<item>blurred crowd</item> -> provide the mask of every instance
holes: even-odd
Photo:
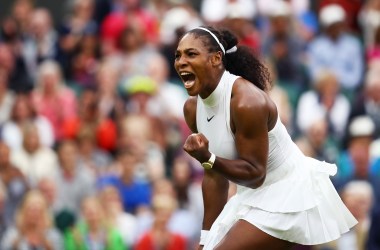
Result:
[[[0,250],[56,250],[60,249],[75,250],[176,250],[195,249],[199,238],[203,213],[201,183],[203,171],[199,164],[183,152],[182,145],[190,132],[181,113],[187,94],[173,67],[176,44],[184,32],[200,25],[220,25],[237,34],[239,44],[251,47],[265,62],[272,75],[272,88],[269,93],[278,106],[281,119],[299,148],[308,156],[337,164],[338,172],[332,179],[342,199],[360,223],[341,238],[326,245],[303,249],[345,250],[380,249],[380,0],[118,0],[65,0],[63,20],[53,21],[52,11],[33,0],[13,0],[10,8],[0,20]]]

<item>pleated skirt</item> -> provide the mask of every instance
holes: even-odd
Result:
[[[255,190],[238,185],[237,193],[228,201],[223,210],[214,223],[204,246],[204,250],[211,250],[220,242],[237,220],[245,220],[271,236],[291,242],[306,245],[315,245],[333,241],[348,231],[358,222],[343,203],[329,177],[335,175],[337,170],[336,165],[323,162],[307,157],[288,158],[279,168],[267,172],[265,183]]]

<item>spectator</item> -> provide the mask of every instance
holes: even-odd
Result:
[[[28,74],[35,80],[37,77],[36,73],[40,63],[45,60],[54,59],[57,55],[58,34],[54,28],[53,21],[49,10],[45,8],[37,8],[30,13],[30,18],[28,21],[28,31],[22,47],[22,54],[27,66]]]
[[[347,150],[342,152],[338,161],[338,174],[332,179],[334,184],[337,188],[339,190],[347,183],[352,180],[367,180],[372,186],[374,191],[375,199],[374,198],[375,205],[378,205],[380,201],[380,178],[378,174],[380,167],[380,158],[370,159],[370,146],[373,141],[374,131],[374,124],[370,117],[366,116],[356,117],[349,125],[349,137]]]
[[[54,227],[52,223],[52,219],[45,200],[42,194],[35,190],[32,190],[26,194],[22,204],[17,211],[15,227],[8,228],[1,242],[1,249],[6,250],[30,250],[34,249],[49,250],[64,250],[61,236],[57,230]]]
[[[105,57],[112,56],[118,57],[118,53],[120,52],[120,47],[119,40],[123,32],[127,27],[138,26],[139,31],[142,39],[149,44],[155,45],[158,40],[158,22],[155,18],[143,5],[141,0],[132,1],[122,0],[111,3],[113,11],[106,16],[100,26],[100,33],[102,48],[102,52]]]
[[[40,179],[37,185],[37,188],[41,193],[44,197],[46,201],[51,214],[55,216],[56,215],[58,211],[57,210],[57,185],[54,179],[55,178],[51,176],[47,176]]]
[[[364,3],[361,7],[359,14],[358,19],[362,32],[363,36],[364,44],[366,51],[367,60],[369,61],[375,58],[379,58],[380,56],[379,50],[380,30],[380,1],[376,0],[369,0]]]
[[[107,218],[111,225],[113,225],[121,234],[123,238],[125,244],[128,248],[132,248],[136,242],[137,236],[137,222],[136,217],[132,214],[124,211],[122,202],[119,191],[116,187],[112,186],[106,186],[99,191],[101,204],[103,205],[105,212]]]
[[[256,11],[255,3],[249,0],[240,0],[236,1],[224,0],[223,1],[217,0],[205,0],[202,1],[200,13],[205,22],[209,24],[215,24],[222,23],[223,21],[229,14],[236,13],[236,11],[241,11],[244,16],[248,19],[253,20],[257,10]]]
[[[49,120],[45,117],[36,113],[33,104],[29,95],[27,94],[17,94],[12,107],[10,119],[4,123],[2,128],[1,135],[4,141],[14,150],[21,150],[24,139],[22,130],[24,126],[30,123],[35,125],[37,129],[40,140],[41,145],[48,147],[52,147],[55,141],[54,133],[53,128]]]
[[[198,228],[201,228],[201,223],[203,216],[203,206],[202,199],[201,182],[195,179],[194,171],[192,168],[191,161],[188,157],[183,155],[174,159],[171,175],[172,173],[172,186],[175,194],[174,196],[178,202],[178,206],[176,210],[173,214],[172,218],[169,224],[169,227],[172,232],[179,233],[186,237],[188,242],[189,248],[193,249],[198,244],[199,236],[199,232]],[[187,225],[187,227],[183,227],[182,225]]]
[[[58,211],[66,211],[77,217],[80,213],[80,204],[84,198],[94,193],[95,185],[95,176],[79,163],[78,158],[78,149],[77,145],[74,141],[64,140],[59,144],[57,149],[59,164],[59,169],[58,173],[55,177],[57,187],[57,191]]]
[[[152,205],[153,207],[154,221],[151,229],[142,236],[135,246],[135,250],[152,250],[156,249],[175,250],[183,250],[187,249],[186,242],[186,238],[179,234],[168,231],[168,224],[171,217],[176,208],[176,201],[172,196],[166,195],[161,194],[154,197]]]
[[[95,5],[95,0],[73,0],[68,3],[68,12],[64,20],[61,25],[61,28],[67,30],[68,34],[69,32],[75,40],[79,41],[84,34],[96,34],[98,28],[93,16]]]
[[[84,166],[88,168],[91,172],[97,176],[99,176],[103,173],[105,173],[107,168],[112,162],[111,154],[104,150],[99,147],[96,140],[96,136],[93,129],[89,127],[82,127],[78,132],[76,139],[78,143],[79,157],[79,164]]]
[[[93,61],[87,60],[83,60],[84,54],[79,55],[78,50],[89,52],[93,49],[93,41],[98,39],[96,35],[97,34],[98,26],[93,16],[95,5],[95,0],[86,0],[82,1],[76,0],[73,1],[68,1],[68,12],[65,18],[60,25],[59,30],[59,38],[58,53],[56,57],[57,61],[61,64],[65,78],[71,81],[73,78],[73,68],[77,68],[78,64],[85,67],[85,71],[90,70],[95,71],[93,66],[95,66]],[[81,80],[77,83],[86,85],[90,84],[88,81],[92,80],[91,77],[88,78],[77,75],[77,80]],[[84,50],[84,45],[90,45],[88,50]],[[74,57],[80,57],[78,58],[79,63],[77,63]]]
[[[322,8],[331,4],[336,4],[340,6],[345,10],[346,14],[346,22],[348,29],[352,32],[358,35],[361,31],[358,26],[358,14],[360,10],[361,6],[363,6],[364,2],[368,2],[367,1],[357,0],[321,0],[316,3],[318,6],[319,10],[324,9]]]
[[[84,199],[81,204],[81,208],[82,220],[77,223],[74,228],[66,232],[65,237],[65,250],[82,250],[93,249],[116,250],[128,250],[124,243],[120,232],[111,225],[107,225],[106,217],[102,206],[97,197],[89,196]]]
[[[8,73],[5,69],[1,68],[0,69],[0,128],[3,124],[3,123],[9,120],[14,100],[14,93],[8,89],[8,77],[9,77]]]
[[[37,87],[33,90],[32,97],[33,102],[36,108],[37,113],[46,117],[52,125],[54,130],[54,135],[57,142],[62,139],[63,133],[61,125],[65,120],[76,116],[76,112],[77,100],[74,92],[66,86],[62,77],[59,64],[53,61],[46,61],[39,66],[38,75]]]
[[[331,133],[328,130],[328,122],[324,118],[315,119],[308,127],[304,134],[297,138],[295,142],[304,154],[322,161],[326,161],[330,163],[335,163],[339,156],[339,148]]]
[[[27,30],[30,24],[29,17],[30,19],[30,13],[32,13],[35,7],[33,1],[29,0],[15,0],[13,3],[11,10],[11,14],[13,18],[15,18],[16,22],[20,29],[21,35],[24,36],[27,32]]]
[[[78,111],[76,116],[68,117],[62,122],[61,126],[63,134],[63,138],[68,139],[75,139],[79,134],[81,130],[90,130],[94,134],[97,146],[101,149],[108,152],[112,152],[115,150],[117,133],[116,129],[116,125],[113,120],[107,117],[101,117],[99,113],[99,108],[98,104],[97,93],[95,89],[91,88],[86,88],[81,93],[78,107]]]
[[[76,49],[75,54],[72,59],[70,63],[71,67],[71,79],[73,82],[74,87],[78,88],[85,87],[95,87],[95,81],[96,71],[100,61],[100,45],[99,40],[96,33],[89,33],[82,36]]]
[[[171,170],[171,174],[173,185],[178,203],[179,208],[187,210],[192,213],[200,219],[195,221],[200,221],[203,216],[203,205],[200,201],[201,195],[201,183],[199,182],[199,178],[195,173],[192,163],[192,159],[187,156],[181,154],[175,158]]]
[[[57,165],[57,157],[55,152],[50,148],[41,144],[41,140],[38,129],[36,125],[32,123],[27,123],[22,127],[22,131],[23,143],[21,148],[17,150],[12,151],[11,158],[12,163],[21,170],[31,186],[35,187],[40,179],[46,176],[52,176],[56,174],[58,170]]]
[[[342,139],[347,125],[348,118],[350,111],[350,103],[346,96],[343,95],[340,91],[340,85],[337,78],[333,72],[327,69],[320,72],[318,76],[315,79],[313,89],[306,92],[301,95],[298,103],[297,112],[297,124],[301,131],[301,132],[305,133],[313,122],[321,118],[326,119],[328,126],[328,131],[335,139],[338,143]]]
[[[171,233],[178,234],[186,238],[187,248],[192,250],[198,243],[199,239],[199,235],[200,221],[194,209],[200,209],[198,208],[191,207],[197,204],[190,204],[186,207],[180,207],[178,201],[179,196],[172,180],[167,178],[163,178],[155,181],[153,185],[153,198],[161,196],[167,197],[174,200],[177,204],[171,215],[166,227]],[[149,213],[141,214],[137,216],[138,228],[138,238],[141,239],[145,235],[151,231],[154,226],[155,216],[154,207],[151,207]],[[189,198],[200,198],[201,193],[197,192],[196,187],[192,188],[193,193],[189,192]],[[203,213],[203,207],[201,207],[202,211]],[[201,214],[201,218],[204,216]],[[184,224],[187,227],[183,227]],[[200,188],[200,185],[197,187]]]
[[[121,96],[118,92],[118,85],[120,81],[121,71],[121,67],[115,60],[107,59],[102,61],[97,69],[96,76],[96,84],[98,95],[99,115],[101,119],[106,118],[110,118],[117,122],[121,120],[124,115],[125,109],[124,105],[125,105],[124,101]]]
[[[4,193],[4,199],[6,197],[2,204],[2,214],[1,218],[3,218],[2,225],[12,225],[14,222],[14,216],[15,212],[20,204],[25,194],[29,188],[29,186],[26,179],[20,170],[13,165],[10,160],[10,149],[4,142],[0,141],[0,182],[3,188],[2,190]]]
[[[128,78],[137,75],[147,75],[148,73],[146,65],[150,62],[150,58],[156,55],[158,52],[156,48],[149,44],[144,34],[144,30],[142,26],[140,26],[138,22],[133,22],[126,27],[121,34],[119,39],[120,47],[123,57],[123,73],[122,78]]]
[[[11,45],[5,43],[0,40],[0,70],[5,70],[7,77],[7,87],[11,90],[18,92],[29,92],[33,87],[33,83],[28,73],[23,59],[15,53],[12,49]]]
[[[310,73],[313,80],[320,74],[321,70],[328,68],[332,70],[336,75],[343,90],[348,91],[348,95],[352,95],[355,90],[359,87],[363,76],[364,62],[363,50],[361,45],[359,39],[349,33],[345,30],[346,12],[341,6],[334,4],[323,6],[320,12],[319,17],[323,32],[312,40],[308,48],[308,64]]]
[[[274,70],[276,73],[276,84],[284,88],[288,93],[292,106],[297,101],[300,94],[302,92],[308,87],[308,77],[305,70],[304,59],[305,41],[302,40],[297,33],[294,24],[294,18],[289,2],[280,0],[276,2],[269,10],[268,14],[269,24],[267,34],[263,31],[264,35],[261,51],[273,66]]]
[[[380,138],[380,67],[375,66],[374,68],[370,68],[366,73],[365,81],[364,83],[364,87],[362,91],[358,93],[353,103],[352,110],[349,117],[349,121],[352,121],[355,117],[363,115],[367,115],[371,117],[371,118],[375,124],[375,131],[374,133],[375,137]]]
[[[165,132],[164,128],[158,119],[153,119],[145,114],[131,114],[126,116],[119,126],[120,126],[118,142],[118,149],[122,151],[129,151],[132,157],[135,161],[136,166],[134,171],[134,175],[139,178],[146,181],[151,182],[164,176],[165,174],[165,164],[164,160],[165,154],[164,149],[166,148],[165,143]]]
[[[148,210],[151,203],[151,187],[149,183],[136,177],[137,158],[135,154],[127,149],[123,151],[118,152],[117,157],[117,161],[120,166],[120,175],[115,174],[111,174],[104,176],[99,179],[98,184],[99,188],[103,188],[105,186],[111,185],[117,188],[121,196],[124,211],[135,215],[146,212]]]
[[[60,206],[60,202],[58,199],[58,187],[54,176],[50,177],[45,177],[40,180],[37,185],[37,189],[41,192],[47,202],[48,208],[54,219],[55,225],[60,232],[63,233],[69,228],[73,227],[76,220],[76,215],[69,210],[63,209]]]
[[[248,9],[249,5],[242,3],[244,1],[240,1],[234,2],[235,1],[230,1],[228,9],[227,14],[222,23],[237,36],[239,45],[244,45],[253,49],[256,51],[259,51],[261,43],[260,35],[256,27],[254,22],[254,18],[256,13],[249,13]]]

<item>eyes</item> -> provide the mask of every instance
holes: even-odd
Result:
[[[183,56],[187,58],[194,58],[198,55],[200,54],[194,51],[185,51],[183,54],[177,51],[175,54],[175,60],[178,60]]]

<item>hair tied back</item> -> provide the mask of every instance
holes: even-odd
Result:
[[[237,46],[236,45],[231,48],[227,50],[226,49],[226,54],[228,54],[233,53],[237,51]]]

